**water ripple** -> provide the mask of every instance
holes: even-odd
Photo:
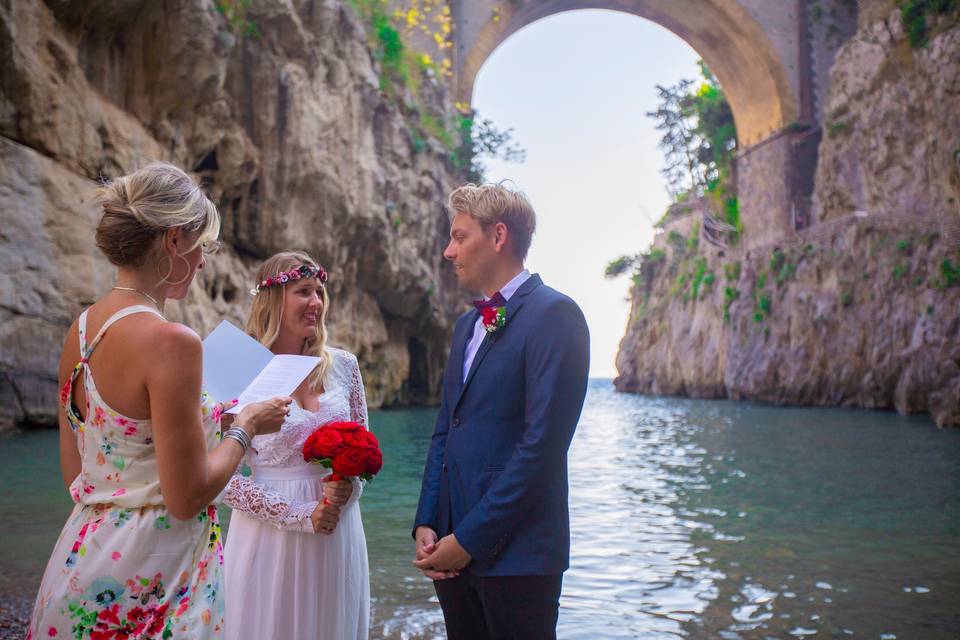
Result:
[[[558,630],[559,638],[577,640],[634,638],[662,640],[671,638],[745,640],[776,638],[912,638],[957,640],[960,620],[960,430],[938,431],[927,419],[853,411],[772,408],[726,402],[641,397],[614,393],[608,381],[592,381],[584,413],[570,452],[571,568],[565,577]],[[442,617],[431,584],[411,568],[412,543],[410,530],[435,412],[426,408],[372,412],[371,420],[385,451],[386,467],[364,493],[362,510],[370,557],[373,619],[371,636],[406,640],[443,637]],[[0,595],[14,588],[34,593],[43,565],[70,507],[56,471],[56,432],[7,437],[0,447],[0,537],[6,542],[0,558]]]

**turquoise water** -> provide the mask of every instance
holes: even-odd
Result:
[[[937,430],[927,418],[842,410],[774,408],[720,401],[650,398],[613,393],[609,380],[595,380],[570,454],[573,565],[565,577],[559,628],[560,638],[811,638],[960,639],[960,430]],[[431,586],[412,569],[410,527],[419,489],[420,474],[435,415],[431,409],[374,411],[370,420],[382,443],[387,466],[361,498],[372,572],[373,638],[442,638],[442,620]],[[0,437],[0,596],[34,592],[47,557],[71,504],[58,478],[55,432]]]

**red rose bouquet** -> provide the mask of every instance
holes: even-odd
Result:
[[[333,470],[331,479],[335,481],[355,476],[365,480],[371,480],[374,475],[379,472],[383,465],[382,455],[377,438],[368,430],[356,422],[331,422],[318,427],[306,440],[303,446],[303,456],[305,461],[320,464]]]

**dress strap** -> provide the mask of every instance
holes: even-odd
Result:
[[[81,352],[81,359],[76,365],[61,390],[60,398],[69,424],[74,431],[82,431],[84,422],[77,413],[72,401],[73,385],[81,371],[88,366],[89,357],[109,327],[120,319],[133,314],[145,312],[152,313],[162,318],[164,317],[154,308],[144,305],[136,305],[120,309],[108,318],[98,332],[93,341],[88,344],[86,338],[87,334],[86,327],[87,314],[88,310],[84,310],[81,314],[78,321],[78,329]]]
[[[130,315],[146,312],[154,314],[161,318],[164,318],[155,308],[145,305],[135,305],[120,309],[108,318],[104,323],[94,338],[84,350],[82,354],[83,361],[87,361],[109,327],[116,322]],[[81,330],[81,346],[84,347],[86,329],[85,324],[85,312],[81,316],[83,319],[80,324]]]
[[[87,314],[90,308],[86,308],[81,314],[78,321],[78,330],[81,358],[87,351],[86,328]]]

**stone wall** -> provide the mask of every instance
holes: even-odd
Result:
[[[809,2],[806,7],[811,61],[810,69],[811,73],[813,112],[813,121],[822,123],[824,104],[830,88],[830,71],[834,63],[838,49],[856,33],[859,3],[855,0],[833,0],[829,2]]]
[[[108,289],[114,272],[96,250],[91,236],[98,216],[89,199],[96,179],[128,173],[150,159],[167,159],[201,176],[223,216],[227,249],[210,261],[186,302],[173,305],[169,315],[205,333],[224,317],[240,323],[251,301],[247,293],[257,261],[276,251],[297,247],[308,250],[330,270],[332,342],[359,354],[371,405],[435,401],[451,325],[460,297],[441,256],[447,230],[442,198],[460,180],[446,150],[431,140],[422,151],[409,134],[416,104],[408,94],[389,100],[378,89],[378,69],[368,47],[362,22],[341,0],[256,3],[247,17],[259,34],[247,35],[231,25],[209,0],[150,1],[3,0],[0,11],[0,209],[0,428],[18,424],[50,424],[55,420],[56,366],[65,330],[80,310]],[[446,108],[445,88],[429,87],[436,110]]]
[[[736,162],[737,193],[744,227],[744,241],[752,245],[766,244],[774,239],[791,233],[793,228],[791,210],[793,201],[790,180],[790,168],[793,163],[793,150],[790,133],[784,132],[757,145],[738,155]]]

